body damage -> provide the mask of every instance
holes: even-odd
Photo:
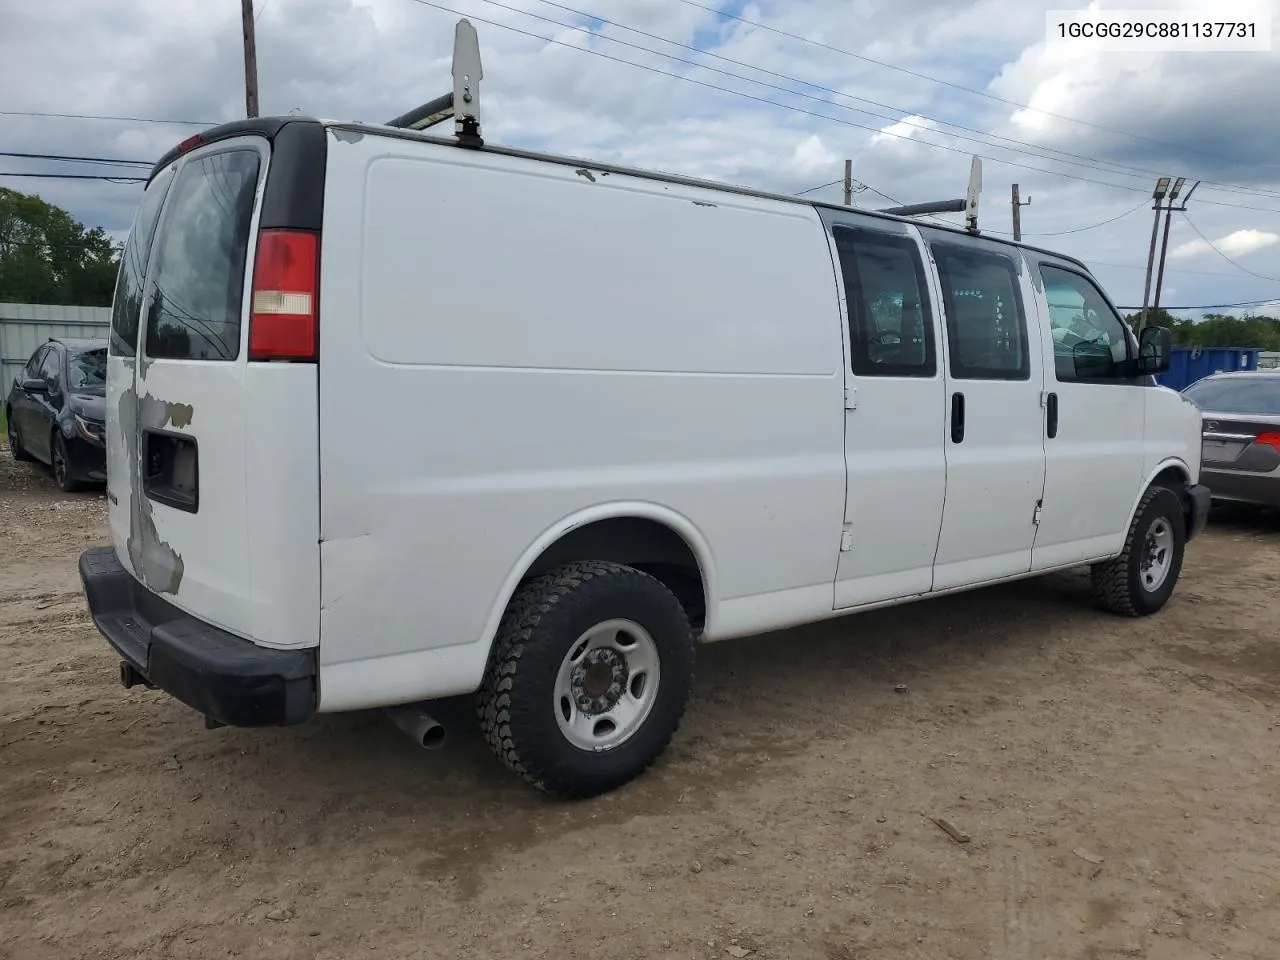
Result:
[[[138,401],[135,387],[130,386],[120,394],[117,412],[119,427],[118,433],[124,445],[125,461],[128,465],[130,498],[129,530],[126,544],[131,566],[137,577],[150,589],[160,593],[176,595],[180,587],[184,572],[183,557],[158,535],[152,501],[141,493],[141,479],[145,468],[141,438],[145,430],[159,430],[171,425],[176,428],[184,428],[190,425],[195,411],[190,404],[167,402],[148,394]]]

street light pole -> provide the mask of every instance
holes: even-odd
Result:
[[[1158,179],[1153,195],[1155,215],[1153,223],[1142,305],[1139,318],[1138,328],[1139,332],[1145,327],[1154,266],[1157,240],[1162,206],[1161,202],[1164,198],[1168,190],[1171,178],[1163,177]]]

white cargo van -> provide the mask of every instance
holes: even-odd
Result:
[[[662,753],[687,706],[697,645],[1088,564],[1099,603],[1122,615],[1154,614],[1175,589],[1186,541],[1204,525],[1210,494],[1198,482],[1202,422],[1195,407],[1149,377],[1168,365],[1169,333],[1150,327],[1136,340],[1083,264],[1064,255],[891,216],[382,126],[285,117],[234,122],[189,139],[156,164],[123,255],[110,338],[107,432],[111,545],[85,552],[79,566],[95,623],[121,657],[121,680],[164,689],[217,725],[294,725],[318,713],[383,707],[427,746],[443,735],[420,705],[435,698],[476,693],[479,721],[498,756],[537,787],[562,796],[588,796],[626,783]]]

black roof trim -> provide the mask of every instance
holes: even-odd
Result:
[[[56,343],[73,350],[78,349],[82,350],[91,349],[105,349],[108,345],[108,338],[82,337],[49,337],[45,343]]]
[[[261,117],[229,122],[208,129],[193,135],[200,138],[202,145],[241,136],[257,135],[273,141],[281,129],[292,123],[300,122],[319,124],[316,118],[305,116],[286,116],[282,117]],[[181,143],[168,150],[154,165],[148,177],[147,183],[182,154]]]

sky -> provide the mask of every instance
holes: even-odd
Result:
[[[841,179],[845,158],[852,158],[856,206],[872,208],[963,196],[973,153],[984,156],[979,227],[996,236],[1011,232],[1011,184],[1020,184],[1023,240],[1084,259],[1120,306],[1140,305],[1153,216],[1149,196],[1158,174],[1202,180],[1184,214],[1173,216],[1162,305],[1196,307],[1280,298],[1280,49],[1260,52],[1112,52],[1046,39],[1046,11],[1088,6],[1067,0],[562,0],[254,0],[262,114],[302,113],[338,120],[384,121],[449,90],[454,23],[466,14],[478,29],[484,68],[482,95],[485,140],[841,202]],[[0,151],[151,161],[200,126],[244,117],[244,68],[239,5],[233,0],[55,0],[0,8]],[[0,177],[0,186],[37,193],[89,224],[126,236],[142,190],[134,183]],[[1093,0],[1091,9],[1184,10],[1215,20],[1231,19],[1228,0]],[[0,156],[0,172],[138,174],[135,170]],[[1252,4],[1280,23],[1280,0],[1249,0]],[[14,113],[126,117],[130,120],[77,119]],[[1276,304],[1214,312],[1280,311]]]

